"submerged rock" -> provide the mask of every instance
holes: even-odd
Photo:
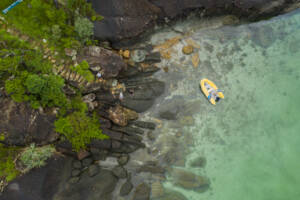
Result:
[[[154,130],[156,126],[156,124],[151,122],[139,121],[134,121],[130,124],[132,124],[141,128],[149,129]]]
[[[101,170],[101,173],[98,174],[92,177],[91,177],[86,173],[82,174],[79,182],[75,184],[71,185],[64,184],[59,192],[55,194],[53,200],[79,200],[86,199],[84,200],[106,199],[112,199],[111,194],[113,190],[114,190],[118,180],[117,179],[112,173],[111,171],[105,170]]]
[[[122,186],[120,190],[120,196],[124,196],[129,194],[133,188],[133,185],[130,180],[127,180]]]
[[[273,44],[276,40],[276,39],[273,28],[269,26],[261,26],[263,27],[255,28],[257,27],[252,28],[253,30],[252,37],[252,41],[256,44],[264,48],[267,48]]]
[[[146,58],[147,53],[148,55],[147,51],[143,50],[136,50],[132,52],[132,54],[131,59],[135,62],[143,62]]]
[[[164,189],[163,185],[159,182],[154,182],[153,184],[152,182],[151,189],[151,197],[154,198],[162,197],[164,194]]]
[[[165,191],[163,196],[158,198],[154,198],[153,200],[188,200],[184,195],[176,191],[171,190],[167,190]]]
[[[176,185],[185,189],[201,191],[201,192],[207,190],[210,184],[209,180],[205,177],[197,175],[191,172],[185,170],[174,168],[170,172],[173,178],[173,183]]]
[[[126,165],[129,160],[129,155],[125,154],[126,155],[122,155],[122,156],[118,158],[118,161],[119,165]]]
[[[134,193],[133,200],[150,200],[150,195],[151,189],[147,184],[143,183],[139,185],[138,185]]]
[[[191,45],[187,45],[182,48],[182,52],[187,55],[191,54],[192,52],[193,54],[193,46]]]
[[[177,119],[179,114],[184,111],[186,107],[185,106],[185,101],[182,96],[176,96],[169,100],[168,100],[161,105],[158,114],[160,118],[168,120],[175,120]]]
[[[123,167],[119,166],[118,166],[116,167],[112,170],[112,171],[115,176],[121,179],[124,178],[128,177],[127,176],[127,172]]]
[[[197,157],[196,159],[192,160],[192,162],[190,164],[191,167],[199,167],[200,168],[205,167],[206,163],[206,158],[204,157]]]

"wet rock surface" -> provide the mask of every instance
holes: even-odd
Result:
[[[130,180],[126,180],[126,181],[122,186],[120,190],[120,196],[124,196],[129,194],[133,188],[133,185]]]
[[[98,165],[92,165],[90,166],[89,166],[88,170],[88,174],[91,178],[92,177],[96,175],[100,172],[99,167]]]
[[[135,78],[137,79],[130,79],[125,81],[126,86],[128,89],[124,94],[124,98],[120,104],[137,112],[143,112],[150,108],[154,103],[155,99],[163,93],[165,89],[165,84],[162,82],[155,79],[150,78],[144,79],[140,79]]]
[[[112,171],[115,176],[121,179],[124,178],[128,177],[127,176],[127,172],[123,167],[117,166],[119,167],[115,167]]]
[[[165,191],[163,196],[154,198],[154,200],[187,200],[187,198],[185,196],[178,192],[172,190],[169,190]]]
[[[190,164],[191,167],[201,168],[205,167],[206,163],[207,162],[205,157],[197,157],[196,159],[192,160],[192,162]]]
[[[150,200],[150,195],[151,189],[147,184],[143,183],[139,185],[138,185],[134,193],[133,200]]]
[[[209,180],[206,177],[200,176],[188,171],[180,169],[177,169],[173,168],[170,173],[172,174],[174,184],[185,189],[199,191],[199,192],[203,192],[207,190],[210,184]]]

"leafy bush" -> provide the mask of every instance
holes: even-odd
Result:
[[[101,139],[105,139],[109,137],[105,135],[101,131],[99,122],[96,115],[94,113],[93,117],[89,117],[83,112],[78,112],[78,111],[68,115],[69,116],[59,118],[55,123],[55,128],[57,132],[62,134],[63,135],[71,142],[72,146],[75,151],[80,151],[78,150],[83,149],[92,141],[90,140],[94,138]]]
[[[31,0],[23,0],[23,2],[7,13],[5,16],[9,23],[13,24],[15,27],[26,34],[38,39],[46,38],[52,45],[59,47],[64,47],[64,41],[67,39],[75,40],[75,36],[76,34],[73,27],[67,23],[68,19],[70,16],[65,12],[64,8],[56,9],[53,1]],[[14,1],[10,0],[1,0],[1,4],[0,8],[4,8],[10,5]]]
[[[11,97],[14,101],[18,102],[22,102],[24,101],[26,97],[25,92],[26,92],[26,88],[24,87],[22,78],[16,78],[12,80],[6,80],[5,85],[6,92],[11,95]]]
[[[65,95],[62,90],[62,88],[64,85],[64,81],[61,77],[54,75],[42,75],[32,74],[25,71],[18,77],[11,80],[7,80],[5,83],[5,88],[7,93],[11,95],[12,99],[17,102],[28,101],[30,102],[33,108],[37,108],[40,106],[46,107],[50,107],[54,106],[63,107],[67,103],[67,99]]]
[[[94,77],[95,78],[93,74],[89,69],[89,65],[87,61],[84,60],[78,65],[70,68],[74,71],[75,71],[85,78],[86,80],[90,82],[94,81]]]
[[[40,94],[45,86],[46,82],[47,81],[43,79],[43,78],[38,75],[34,74],[31,74],[26,78],[25,85],[27,88],[28,92],[32,93],[33,94]]]
[[[73,111],[76,111],[84,113],[88,111],[88,108],[86,103],[82,101],[81,97],[79,96],[75,97],[71,100],[71,107]]]
[[[91,18],[92,21],[99,20],[99,21],[103,19],[103,17],[99,15],[93,10],[92,5],[91,3],[87,3],[87,1],[85,0],[67,0],[66,6],[69,10],[69,15],[73,17],[73,19],[77,16],[79,15]]]
[[[32,144],[27,148],[21,153],[20,160],[25,167],[24,172],[28,171],[36,167],[40,167],[45,165],[46,164],[45,162],[48,158],[52,156],[56,149],[50,146],[36,147],[35,144]]]
[[[59,26],[59,25],[56,24],[52,26],[52,31],[51,29],[52,33],[52,36],[54,40],[59,40],[61,37],[62,32]]]
[[[3,178],[8,182],[14,179],[19,173],[16,169],[15,167],[14,160],[17,155],[19,151],[19,149],[15,147],[6,147],[2,144],[0,142],[0,179]]]
[[[93,34],[94,25],[88,18],[82,17],[77,17],[75,20],[75,30],[77,33],[79,37],[79,39],[83,41],[84,42],[88,40]]]

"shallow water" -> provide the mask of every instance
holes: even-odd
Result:
[[[146,113],[144,117],[162,123],[155,132],[157,138],[155,142],[149,144],[150,148],[149,155],[159,159],[162,165],[184,169],[190,172],[208,177],[210,181],[210,190],[201,193],[194,190],[184,189],[174,184],[172,174],[168,175],[167,180],[163,182],[164,187],[178,191],[189,200],[281,200],[299,199],[300,195],[300,156],[300,10],[292,13],[274,18],[270,20],[246,25],[222,26],[218,23],[212,23],[211,27],[205,28],[195,22],[190,21],[188,25],[182,24],[177,27],[192,27],[187,35],[181,37],[180,41],[167,49],[172,57],[164,60],[158,65],[163,69],[168,68],[167,72],[162,71],[156,74],[157,78],[166,81],[167,90],[164,96],[160,98],[150,112]],[[203,77],[214,81],[224,91],[225,97],[217,106],[211,105],[200,91],[199,82]],[[174,32],[166,30],[153,35],[148,43],[157,44],[163,42],[165,38],[176,36]],[[178,111],[177,118],[173,120],[160,119],[158,113],[165,109]],[[192,40],[196,48],[192,55],[184,55],[180,49]],[[206,166],[197,168],[191,166],[191,162],[198,157],[206,157]],[[171,158],[166,160],[164,155],[170,151],[176,153],[176,162]],[[191,60],[197,58],[197,53],[199,58],[199,63],[194,66]]]

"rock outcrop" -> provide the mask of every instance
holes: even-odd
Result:
[[[52,200],[54,195],[59,191],[59,183],[63,181],[69,175],[69,171],[65,174],[65,168],[70,168],[71,164],[71,158],[55,157],[47,161],[47,165],[43,167],[35,169],[11,182],[5,189],[0,198],[2,200],[21,200],[19,199],[26,200]]]
[[[135,42],[131,38],[135,38],[153,27],[156,23],[169,21],[188,14],[193,10],[201,16],[210,16],[224,14],[233,14],[237,16],[247,18],[251,20],[257,19],[263,17],[269,17],[281,13],[283,9],[293,5],[299,4],[299,0],[228,0],[172,0],[141,0],[137,1],[133,0],[92,0],[93,6],[98,13],[104,16],[104,20],[95,23],[95,30],[94,35],[101,40],[108,40],[115,44],[120,43],[121,40],[129,42],[129,44]]]
[[[78,61],[80,62],[84,60],[86,60],[89,64],[90,68],[95,72],[99,71],[100,72],[102,77],[106,79],[111,78],[117,77],[120,72],[121,71],[127,68],[127,65],[123,60],[121,56],[114,52],[97,46],[88,46],[90,47],[85,47],[83,50],[83,54],[78,57]]]
[[[2,111],[0,114],[0,133],[4,135],[5,140],[1,142],[9,145],[13,145],[24,146],[33,143],[40,145],[48,144],[56,140],[58,136],[54,129],[54,122],[56,118],[55,113],[45,113],[38,110],[32,109],[30,105],[26,103],[17,103],[10,99],[6,98],[0,98],[0,107],[4,109]]]

